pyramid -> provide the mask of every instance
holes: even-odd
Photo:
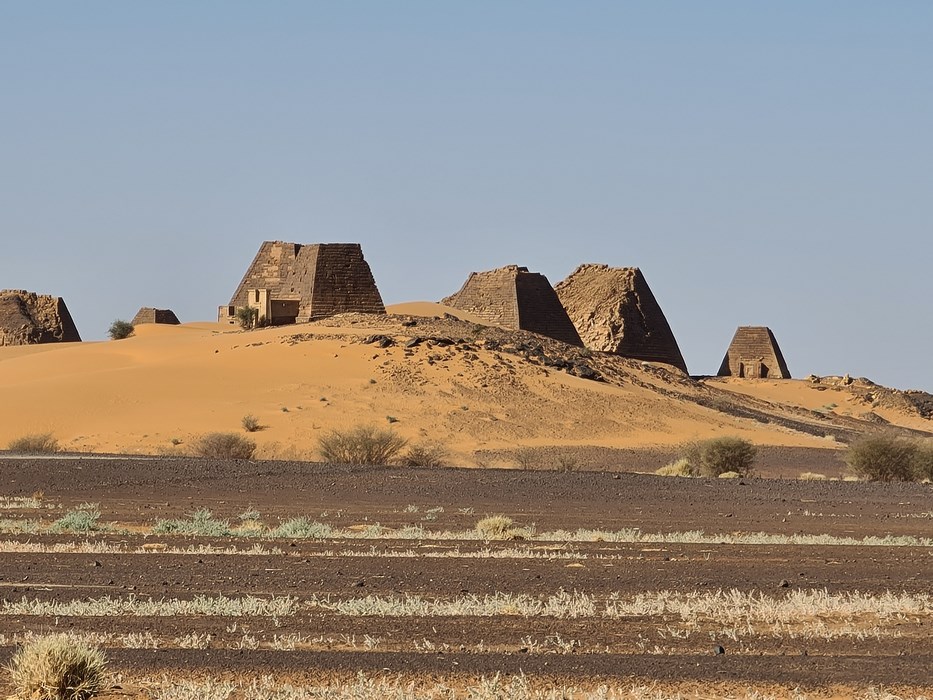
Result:
[[[782,353],[773,333],[769,327],[741,326],[737,330],[731,342],[718,372],[718,376],[731,376],[743,378],[777,378],[790,379],[791,375],[788,369]]]
[[[687,372],[687,368],[675,338],[663,313],[640,270],[634,267],[614,268],[599,264],[583,264],[555,287],[556,292],[587,348],[638,360],[668,364]]]
[[[180,323],[175,313],[169,309],[157,309],[150,307],[143,307],[137,313],[131,322],[134,326],[142,324],[164,324],[177,325]]]
[[[576,346],[583,345],[571,321],[546,277],[542,274],[529,272],[527,268],[514,265],[483,272],[473,272],[458,292],[442,300],[442,304],[474,313],[494,325],[516,330],[523,330],[546,336]]]
[[[41,295],[23,290],[2,290],[0,294],[0,346],[26,345],[59,342],[80,342],[81,339],[73,320],[62,298],[49,295]]]
[[[366,262],[359,244],[332,243],[307,245],[277,241],[265,241],[261,247],[233,295],[228,305],[219,307],[218,318],[220,322],[236,323],[236,309],[244,307],[256,309],[259,316],[274,325],[313,321],[340,313],[353,312],[384,314],[385,308],[369,266]]]

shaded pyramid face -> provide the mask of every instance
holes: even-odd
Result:
[[[473,272],[458,292],[441,300],[442,304],[473,313],[494,325],[515,330],[523,330],[543,335],[572,345],[583,346],[582,342],[571,321],[546,277],[542,274],[529,272],[527,268],[512,265],[483,272]]]
[[[2,290],[0,294],[0,345],[23,345],[59,342],[79,342],[81,338],[62,298],[48,295],[41,295],[23,290]]]
[[[669,324],[639,268],[612,268],[606,265],[583,264],[556,286],[555,291],[575,326],[586,347],[592,350],[612,353],[628,358],[671,365],[685,372],[687,368]]]
[[[772,331],[767,327],[742,326],[738,328],[728,348],[717,376],[730,376],[753,379],[776,378],[790,379],[791,376],[780,348]]]

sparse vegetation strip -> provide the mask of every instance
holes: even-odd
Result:
[[[288,596],[282,597],[261,598],[249,595],[238,598],[200,595],[188,600],[176,599],[140,599],[133,596],[125,598],[102,597],[68,601],[46,601],[24,597],[19,601],[4,600],[0,605],[0,615],[68,616],[81,617],[143,616],[165,617],[170,616],[204,615],[234,617],[283,617],[294,614],[297,609],[297,599]]]

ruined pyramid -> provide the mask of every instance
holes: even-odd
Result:
[[[25,345],[58,342],[79,342],[81,339],[73,320],[62,298],[49,295],[41,295],[23,290],[2,290],[0,294],[0,346]]]
[[[542,274],[529,272],[527,268],[510,265],[492,270],[472,273],[458,292],[442,300],[442,304],[474,313],[494,325],[512,329],[529,331],[573,345],[582,346],[582,342],[571,321],[546,277]]]
[[[599,264],[583,264],[556,286],[555,291],[587,348],[638,360],[669,364],[687,373],[686,365],[675,338],[663,313],[640,270],[634,267],[614,268]]]

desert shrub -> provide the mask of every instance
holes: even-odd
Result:
[[[917,443],[907,438],[891,434],[879,434],[866,436],[850,444],[845,455],[845,461],[855,474],[873,481],[909,481],[913,478],[916,464]]]
[[[256,448],[256,443],[249,439],[233,433],[226,433],[216,432],[203,435],[195,440],[192,449],[197,456],[224,459],[251,459]]]
[[[51,529],[57,532],[87,533],[101,529],[101,527],[98,523],[101,514],[96,504],[84,503],[64,515],[53,523]]]
[[[262,426],[257,417],[251,414],[246,414],[241,420],[241,425],[246,432],[256,432],[262,429]]]
[[[236,309],[235,318],[242,329],[247,330],[254,328],[258,322],[258,309],[247,307],[240,307]]]
[[[933,481],[933,441],[928,440],[917,443],[914,455],[912,461],[912,469],[915,478],[924,481]]]
[[[66,634],[57,634],[37,638],[26,643],[14,654],[8,667],[13,686],[19,697],[34,700],[87,700],[102,690],[105,683],[106,659],[100,651],[91,647],[80,639]]]
[[[692,474],[704,476],[716,476],[728,472],[735,472],[741,476],[746,476],[751,473],[757,449],[747,440],[736,437],[724,436],[690,443],[685,449],[684,457],[687,461]]]
[[[318,451],[325,462],[336,464],[371,465],[388,465],[395,459],[408,442],[392,430],[377,428],[373,426],[358,426],[347,430],[334,430],[320,437],[318,443]]]
[[[334,536],[333,528],[328,524],[312,521],[306,517],[298,517],[281,522],[279,526],[270,532],[269,536],[277,538],[308,539],[326,539]]]
[[[514,458],[519,467],[524,470],[532,469],[540,463],[540,457],[534,448],[524,447],[515,451]]]
[[[133,324],[124,320],[117,319],[113,321],[108,330],[109,337],[113,340],[118,340],[127,338],[134,334],[135,328]]]
[[[685,458],[680,458],[656,470],[655,474],[662,476],[671,476],[688,477],[693,476],[690,467],[689,461]]]
[[[203,508],[191,514],[188,519],[161,519],[156,522],[152,529],[153,534],[175,534],[211,537],[221,537],[230,535],[231,532],[228,521],[215,519],[210,510]]]
[[[475,529],[485,540],[495,540],[512,539],[519,530],[515,527],[512,519],[503,515],[486,516],[476,523]]]
[[[825,474],[812,472],[803,472],[798,476],[798,480],[809,481],[823,481],[827,480],[827,476]]]
[[[425,443],[420,443],[411,446],[401,458],[400,462],[403,466],[416,467],[440,467],[445,466],[445,462],[447,455],[447,451],[442,445]]]
[[[15,453],[22,454],[51,454],[56,453],[60,450],[57,439],[51,433],[40,433],[36,434],[29,434],[13,440],[8,445],[8,450]]]

